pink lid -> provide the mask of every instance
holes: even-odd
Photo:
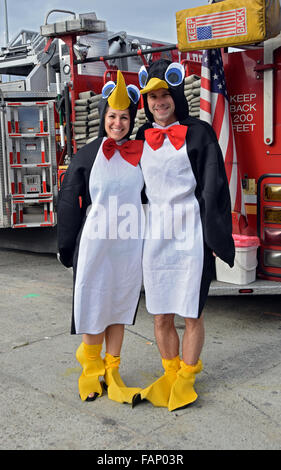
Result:
[[[245,235],[233,234],[233,236],[234,242],[236,247],[247,247],[254,246],[258,247],[260,245],[260,241],[258,237],[256,236],[249,236]]]

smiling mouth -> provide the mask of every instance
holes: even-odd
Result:
[[[167,112],[170,108],[169,106],[165,107],[167,106],[159,108],[154,108],[154,111],[162,113],[160,112]]]

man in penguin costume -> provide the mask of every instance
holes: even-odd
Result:
[[[61,262],[67,267],[73,267],[74,278],[71,334],[82,334],[82,342],[76,352],[76,357],[83,370],[78,383],[80,398],[84,401],[92,401],[102,394],[102,385],[99,378],[103,376],[109,398],[116,401],[130,403],[134,394],[141,389],[125,387],[118,371],[125,324],[134,324],[142,283],[142,237],[126,239],[117,232],[112,234],[112,226],[120,207],[129,204],[133,204],[139,217],[142,213],[141,192],[143,188],[143,178],[139,163],[144,142],[128,140],[133,128],[139,97],[139,89],[133,85],[126,86],[122,73],[117,71],[117,83],[110,81],[104,85],[99,109],[100,113],[100,122],[99,137],[79,150],[72,160],[65,175],[59,194],[58,209],[58,248]],[[100,357],[103,343],[105,342],[105,358]]]
[[[145,124],[139,129],[136,138],[144,140],[144,147],[141,162],[148,202],[147,221],[143,257],[143,278],[147,311],[154,315],[154,325],[155,335],[165,374],[134,397],[133,405],[144,399],[148,400],[156,406],[165,406],[171,411],[184,407],[196,400],[197,395],[194,389],[195,375],[203,369],[200,357],[204,341],[203,309],[211,281],[214,276],[214,254],[233,267],[235,251],[232,235],[232,225],[230,196],[223,158],[215,133],[210,125],[198,119],[189,116],[188,105],[184,93],[184,69],[182,65],[162,59],[152,64],[146,72],[144,65],[140,70],[139,77],[145,112],[149,122]],[[175,313],[184,318],[185,324],[182,346],[182,358],[180,358],[179,337],[174,324]],[[167,233],[167,228],[173,228],[172,232]]]

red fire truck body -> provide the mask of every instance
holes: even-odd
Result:
[[[237,157],[243,186],[248,225],[246,232],[250,235],[256,235],[260,238],[258,274],[262,278],[281,281],[281,110],[279,105],[281,97],[281,40],[279,36],[277,40],[269,40],[262,47],[224,54],[223,58],[232,119],[237,151]],[[269,54],[266,49],[270,49]]]

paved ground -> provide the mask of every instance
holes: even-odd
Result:
[[[1,383],[0,406],[1,412],[0,449],[84,450],[168,450],[281,449],[281,443],[281,307],[280,296],[236,297],[209,297],[206,307],[206,341],[202,357],[205,369],[197,378],[198,400],[187,409],[171,413],[162,408],[155,408],[146,401],[135,408],[110,401],[106,394],[93,403],[82,403],[78,397],[77,384],[81,369],[73,356],[81,338],[69,335],[71,303],[72,274],[58,263],[54,256],[2,250],[0,254],[0,335]],[[127,384],[133,386],[145,386],[162,373],[159,355],[154,339],[152,319],[146,311],[143,296],[135,326],[126,328],[121,374]],[[183,333],[183,321],[177,317],[178,332]]]

